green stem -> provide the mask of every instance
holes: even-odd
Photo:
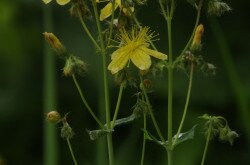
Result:
[[[159,0],[160,7],[163,15],[166,21],[167,21],[168,16],[167,15],[164,7],[161,0]]]
[[[116,106],[115,111],[111,124],[111,129],[113,129],[115,125],[115,122],[117,118],[118,112],[120,108],[120,105],[123,92],[124,87],[124,83],[123,82],[120,86],[118,97],[117,103]]]
[[[80,95],[82,101],[89,112],[101,128],[104,128],[104,126],[98,118],[94,113],[90,107],[84,96],[77,80],[74,74],[73,73],[72,77],[75,84],[77,88],[78,92]]]
[[[115,0],[112,0],[112,10],[111,21],[109,29],[110,29],[109,32],[109,34],[107,46],[109,46],[112,36],[113,31],[114,17],[115,4]]]
[[[111,128],[110,119],[110,113],[109,96],[108,78],[107,75],[106,52],[103,38],[102,31],[99,18],[99,12],[98,14],[96,0],[92,0],[92,3],[94,11],[96,22],[100,39],[101,46],[101,50],[103,67],[103,78],[104,88],[105,102],[105,106],[106,118],[107,128],[109,129]],[[110,165],[114,165],[114,155],[112,137],[112,133],[111,133],[107,134],[108,151],[109,155],[109,163]]]
[[[205,160],[208,147],[210,139],[212,126],[212,122],[210,120],[209,128],[206,140],[206,142],[204,150],[202,159],[201,164],[202,165],[204,165]]]
[[[173,143],[173,147],[174,147],[179,136],[183,126],[185,119],[189,103],[191,93],[192,85],[193,76],[194,66],[193,62],[192,61],[190,68],[189,82],[187,96],[186,95],[186,100],[183,112],[182,118],[177,132],[176,137]]]
[[[52,52],[51,48],[47,45],[49,44],[44,43],[44,65],[43,67],[44,71],[43,80],[43,85],[44,111],[43,109],[44,113],[45,114],[52,110],[56,105],[56,81],[55,76],[56,78],[55,65],[55,57]],[[58,145],[57,134],[57,130],[56,125],[48,123],[45,119],[44,122],[44,135],[43,139],[44,143],[44,165],[57,165],[58,163]],[[43,17],[44,29],[47,31],[52,31],[53,29],[52,10],[51,6],[44,5],[43,12]]]
[[[135,15],[134,13],[133,16],[132,15],[134,22],[135,22],[137,27],[141,28],[140,24],[138,20]],[[147,37],[146,35],[147,39],[154,50],[158,51],[154,44],[148,36]]]
[[[146,100],[146,102],[148,106],[149,112],[155,128],[158,134],[158,135],[163,143],[165,143],[165,140],[159,128],[154,115],[152,109],[151,104],[148,97],[147,93],[143,84],[142,77],[140,76],[142,86],[142,90]]]
[[[100,46],[99,46],[93,37],[86,25],[79,10],[78,11],[78,16],[80,20],[82,26],[87,35],[92,42],[98,50],[101,50]]]
[[[143,134],[143,139],[142,152],[140,165],[143,165],[144,163],[145,152],[146,144],[146,136],[147,135]],[[147,114],[143,113],[143,124],[144,122],[143,126],[144,124],[143,129],[146,130],[147,128],[147,124],[146,115]]]
[[[171,28],[171,20],[170,18],[167,24],[168,24],[168,33],[169,51],[169,61],[170,67],[168,69],[168,140],[170,147],[171,149],[172,147],[172,120],[173,102],[173,76],[172,59],[172,45]],[[173,165],[173,157],[172,150],[168,150],[168,165]]]
[[[169,57],[168,77],[168,141],[170,148],[167,152],[168,152],[168,165],[173,165],[173,161],[172,138],[173,125],[172,127],[173,120],[172,118],[173,108],[173,65],[172,67],[173,61],[172,42],[172,19],[174,7],[174,1],[172,0],[171,3],[171,7],[170,12],[168,11],[167,23],[168,39]]]
[[[70,140],[69,139],[68,137],[67,139],[67,143],[72,157],[74,164],[74,165],[78,165],[78,164],[75,157],[71,144]]]

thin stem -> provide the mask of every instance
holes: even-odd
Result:
[[[101,50],[100,46],[99,46],[93,37],[86,25],[79,10],[78,11],[78,16],[80,20],[82,26],[87,35],[92,42],[98,50]]]
[[[107,46],[109,46],[112,36],[113,31],[114,17],[115,4],[115,0],[112,0],[112,10],[111,21],[109,29],[110,29],[109,32],[109,34]]]
[[[109,130],[111,126],[110,121],[110,113],[109,96],[108,79],[107,75],[106,52],[105,48],[104,43],[102,32],[102,31],[99,18],[99,14],[97,10],[96,0],[92,0],[92,3],[94,11],[96,22],[98,30],[101,45],[101,49],[103,68],[103,77],[104,89],[105,101],[105,105],[106,119],[107,127]],[[110,165],[114,165],[114,155],[112,137],[112,133],[111,133],[107,134],[108,151],[109,155],[109,163]]]
[[[188,89],[187,93],[186,100],[183,112],[182,118],[177,132],[176,137],[173,143],[173,147],[174,147],[182,129],[185,119],[188,107],[191,94],[192,84],[193,77],[194,65],[192,61],[190,68],[189,82]]]
[[[165,143],[165,140],[159,128],[154,115],[152,109],[151,104],[150,102],[146,91],[144,85],[142,85],[142,90],[146,100],[146,102],[148,106],[149,112],[155,128],[158,134],[158,135],[163,143]],[[140,75],[141,83],[143,84],[142,78]]]
[[[202,165],[204,165],[205,160],[208,147],[210,139],[211,134],[212,124],[210,120],[209,128],[206,140],[206,142],[204,150],[202,159],[201,164]]]
[[[70,140],[69,139],[68,137],[67,139],[67,143],[72,157],[74,164],[74,165],[78,165],[78,164],[75,157],[71,144]]]
[[[172,42],[172,19],[174,7],[174,1],[172,0],[171,3],[171,8],[169,13],[169,8],[168,11],[167,23],[168,39],[169,57],[169,66],[171,67],[168,67],[168,141],[170,148],[167,152],[168,152],[168,165],[173,165],[173,161],[172,138],[173,125],[172,127],[173,120],[172,118],[173,108],[173,69],[172,65],[173,61]]]
[[[199,3],[197,10],[197,14],[195,23],[194,28],[190,37],[187,43],[181,53],[177,58],[181,58],[185,52],[186,52],[190,45],[192,41],[197,27],[199,23],[201,11],[203,0],[201,0]],[[178,61],[177,59],[176,61]]]
[[[143,165],[144,163],[145,152],[146,144],[146,136],[147,135],[143,134],[143,139],[142,152],[140,165]],[[143,124],[144,122],[143,126],[144,124],[143,129],[146,130],[147,128],[147,124],[146,115],[144,112],[143,117]]]
[[[101,128],[104,128],[104,126],[98,118],[94,113],[90,107],[84,96],[77,80],[74,74],[73,73],[72,77],[76,87],[77,87],[78,93],[79,93],[82,100],[82,101],[89,112]]]
[[[141,28],[140,24],[138,20],[135,15],[134,13],[133,16],[132,15],[134,22],[135,22],[137,27]],[[148,36],[147,37],[146,35],[147,39],[154,50],[158,51],[154,44]]]
[[[120,105],[123,92],[124,87],[124,83],[123,82],[120,86],[118,97],[117,103],[116,106],[115,111],[111,124],[111,129],[113,129],[115,125],[115,122],[117,118],[118,112],[120,108]]]
[[[166,12],[164,7],[161,1],[162,0],[159,0],[160,7],[163,15],[166,21],[167,21],[168,15],[167,17]]]

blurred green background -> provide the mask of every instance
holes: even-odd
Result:
[[[45,146],[44,137],[45,103],[48,102],[44,89],[46,64],[44,62],[44,42],[42,33],[49,30],[56,34],[62,41],[69,51],[83,58],[88,64],[89,70],[87,76],[80,79],[80,83],[90,104],[96,111],[102,108],[101,68],[100,58],[95,53],[94,48],[83,31],[77,18],[69,16],[68,12],[69,6],[59,7],[55,2],[46,7],[40,0],[0,0],[0,71],[1,75],[0,82],[0,165],[9,164],[9,165],[30,164],[35,165],[46,164],[44,157],[44,150]],[[233,9],[231,13],[226,14],[219,18],[210,17],[203,11],[201,21],[205,27],[204,42],[202,54],[206,60],[217,66],[217,74],[213,76],[205,76],[199,73],[195,75],[189,111],[184,129],[188,131],[195,123],[202,123],[197,117],[205,113],[224,116],[228,119],[230,127],[241,135],[231,148],[229,144],[216,141],[210,143],[207,158],[207,164],[220,165],[227,165],[236,164],[245,165],[250,164],[250,125],[249,121],[250,75],[249,61],[250,31],[249,19],[250,15],[250,2],[244,0],[232,1],[227,1]],[[62,75],[63,62],[54,56],[56,65],[54,69],[55,77],[55,104],[48,110],[57,110],[64,114],[70,112],[69,121],[76,134],[72,142],[73,147],[80,164],[91,165],[95,164],[102,165],[107,164],[107,157],[101,153],[105,146],[101,142],[106,138],[101,138],[97,143],[90,140],[85,130],[98,128],[89,114],[85,111],[72,80]],[[131,124],[117,128],[114,134],[114,139],[116,160],[118,165],[139,164],[142,144],[142,120],[140,119]],[[173,22],[173,36],[174,54],[179,54],[191,32],[195,17],[195,13],[191,6],[184,0],[179,0]],[[160,13],[158,4],[154,0],[149,0],[148,5],[138,8],[138,19],[145,25],[160,33],[161,40],[156,44],[162,52],[167,52],[166,25]],[[175,165],[194,165],[200,163],[205,140],[202,129],[198,129],[194,140],[185,142],[175,149]],[[166,137],[167,134],[166,75],[164,74],[155,81],[155,92],[150,95],[156,116]],[[188,78],[183,72],[176,72],[174,84],[174,133],[180,120],[186,94]],[[152,142],[147,142],[145,165],[157,164],[156,165],[166,164],[166,154],[163,149]],[[58,164],[73,164],[65,141],[60,138],[60,128],[56,127],[56,141],[58,145]],[[133,95],[137,90],[131,88],[127,88],[121,107],[119,117],[124,117],[131,114],[131,108],[135,102]],[[52,8],[53,18],[53,30],[44,28],[44,7]],[[118,91],[117,85],[110,83],[112,107],[114,109]],[[89,21],[87,24],[92,31],[96,26]],[[110,74],[109,74],[111,82],[114,82]],[[154,133],[153,126],[150,131]]]

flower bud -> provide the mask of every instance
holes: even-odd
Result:
[[[45,39],[48,43],[59,55],[63,54],[67,52],[65,47],[61,44],[60,40],[52,33],[44,32],[43,34],[45,38]]]
[[[202,36],[204,32],[204,28],[202,24],[201,24],[197,26],[193,40],[193,41],[190,48],[192,50],[199,50],[201,46],[201,42]]]
[[[47,117],[46,117],[49,122],[56,123],[60,121],[61,119],[61,115],[56,111],[52,111],[48,113],[47,112]]]

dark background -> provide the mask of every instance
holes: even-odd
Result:
[[[43,52],[44,42],[42,34],[45,30],[43,23],[43,8],[51,6],[53,10],[53,18],[54,26],[52,31],[60,38],[69,51],[83,58],[88,64],[88,73],[85,77],[80,79],[80,83],[91,106],[95,109],[102,106],[101,79],[100,64],[101,58],[95,52],[87,37],[83,31],[78,20],[68,14],[69,5],[61,7],[54,2],[47,6],[40,1],[23,0],[0,0],[0,7],[0,135],[0,165],[2,160],[10,164],[43,164],[43,143],[43,123],[45,119],[44,104],[47,99],[43,97],[44,81],[44,57]],[[202,13],[201,21],[205,27],[202,55],[208,61],[216,65],[218,73],[214,76],[206,76],[200,73],[195,74],[190,106],[184,130],[188,130],[197,123],[203,124],[198,117],[205,113],[219,115],[226,117],[232,130],[236,130],[240,136],[231,147],[229,143],[221,143],[216,140],[210,143],[207,156],[207,164],[220,165],[238,164],[243,165],[250,164],[249,151],[250,140],[249,107],[250,76],[249,66],[250,26],[249,22],[250,12],[250,2],[245,0],[230,1],[229,3],[233,10],[219,18],[209,17],[206,13]],[[53,107],[63,114],[70,112],[69,121],[76,134],[72,144],[80,164],[104,164],[98,155],[98,147],[95,142],[90,141],[85,129],[97,129],[96,125],[87,111],[82,111],[83,107],[72,80],[62,75],[63,62],[56,58],[56,88],[57,104]],[[115,152],[118,164],[139,164],[142,139],[142,120],[140,119],[131,124],[118,128],[114,134]],[[188,39],[193,27],[195,16],[195,11],[185,0],[179,0],[173,22],[173,36],[174,54],[178,55]],[[138,12],[138,18],[142,23],[160,34],[160,41],[155,44],[163,52],[167,52],[167,38],[166,24],[160,13],[158,4],[154,0],[149,0],[147,6],[139,7]],[[190,165],[199,164],[205,143],[205,138],[200,127],[196,132],[195,139],[184,143],[178,146],[175,151],[175,165]],[[156,116],[165,135],[167,135],[167,110],[166,99],[167,86],[166,73],[154,81],[155,91],[150,96]],[[176,132],[180,120],[186,94],[188,78],[183,72],[176,72],[174,83],[174,132]],[[163,148],[151,142],[147,142],[145,164],[166,164],[166,154]],[[122,103],[119,117],[124,117],[131,114],[131,108],[135,102],[134,94],[137,89],[127,88]],[[60,138],[60,127],[56,127],[59,156],[59,164],[72,164],[71,158],[64,140]],[[111,108],[114,109],[119,87],[111,82]],[[89,29],[95,29],[95,24],[88,21]],[[109,74],[110,81],[113,82],[111,74]],[[154,129],[150,127],[150,131],[154,134]]]

